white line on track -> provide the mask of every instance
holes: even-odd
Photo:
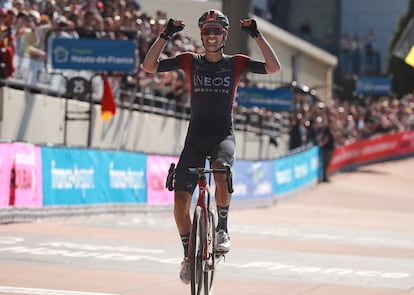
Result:
[[[118,294],[104,293],[89,292],[75,291],[68,291],[60,290],[46,289],[30,288],[18,287],[4,286],[0,286],[0,294],[16,294],[37,295],[116,295]]]

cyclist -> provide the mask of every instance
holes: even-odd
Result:
[[[181,265],[180,277],[184,284],[189,284],[191,279],[189,259],[187,259],[191,225],[190,207],[192,194],[197,184],[197,175],[188,172],[188,167],[204,167],[206,157],[210,155],[213,168],[223,168],[226,164],[232,166],[235,158],[235,138],[233,126],[233,107],[235,103],[235,95],[241,73],[250,72],[264,74],[277,72],[280,68],[278,57],[258,29],[255,19],[247,19],[239,21],[241,28],[251,35],[261,50],[265,61],[257,61],[243,54],[225,55],[223,51],[228,34],[229,20],[221,11],[212,9],[202,14],[198,22],[201,35],[201,40],[205,50],[205,54],[197,54],[190,52],[184,52],[174,57],[159,60],[160,56],[171,36],[184,29],[185,25],[183,21],[170,19],[165,29],[155,41],[147,53],[142,65],[143,70],[150,73],[170,71],[180,69],[184,70],[190,83],[191,101],[191,117],[184,146],[176,170],[174,206],[174,216],[184,249],[184,259]],[[225,174],[215,174],[214,178],[216,186],[215,197],[218,215],[216,251],[227,253],[230,249],[230,241],[227,225],[227,219],[231,197],[228,191]]]

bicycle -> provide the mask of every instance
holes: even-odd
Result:
[[[211,196],[209,188],[211,184],[211,174],[220,173],[226,173],[227,185],[229,193],[233,193],[232,174],[230,166],[226,165],[224,169],[200,168],[189,168],[190,172],[198,175],[198,181],[199,193],[193,216],[193,220],[192,229],[190,235],[190,239],[188,257],[191,263],[191,295],[200,295],[204,287],[204,294],[207,295],[212,291],[215,268],[220,261],[224,258],[224,253],[215,252],[216,236],[216,226],[217,224],[215,212],[210,206],[210,200]],[[174,189],[175,165],[176,164],[172,163],[169,170],[166,185],[167,189],[171,191]],[[206,177],[207,173],[209,175],[208,184]]]

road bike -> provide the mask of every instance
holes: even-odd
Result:
[[[189,168],[190,172],[198,175],[198,186],[199,190],[197,202],[193,214],[193,221],[189,245],[188,258],[191,263],[191,295],[200,295],[204,291],[205,295],[211,294],[213,285],[215,269],[217,265],[224,257],[224,253],[217,252],[215,249],[216,239],[216,231],[217,219],[215,209],[212,208],[210,200],[211,196],[209,188],[211,184],[211,175],[217,173],[222,173],[226,174],[228,192],[233,194],[232,174],[230,166],[225,165],[223,169],[201,168]],[[172,163],[169,170],[166,186],[171,192],[174,188],[175,164]],[[208,183],[206,176],[208,174]]]

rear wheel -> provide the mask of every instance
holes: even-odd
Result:
[[[191,236],[190,258],[191,262],[191,295],[200,295],[202,291],[204,270],[203,254],[204,250],[204,226],[203,213],[200,207],[196,207],[194,214]]]

